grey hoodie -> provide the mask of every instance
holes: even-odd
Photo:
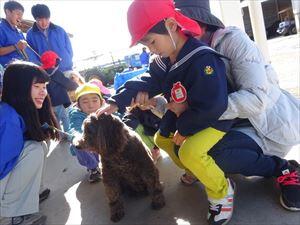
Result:
[[[211,47],[232,60],[225,62],[226,68],[226,74],[229,81],[237,91],[229,94],[228,108],[220,118],[224,120],[238,118],[248,118],[255,129],[247,128],[239,128],[240,131],[245,133],[254,139],[260,146],[265,154],[276,155],[283,158],[286,155],[293,145],[300,143],[300,101],[285,90],[280,89],[277,76],[271,65],[266,63],[260,51],[254,42],[242,31],[238,28],[234,27],[228,27],[224,29],[220,29],[215,32],[211,43]]]

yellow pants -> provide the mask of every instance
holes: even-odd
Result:
[[[160,148],[168,153],[168,154],[177,166],[190,172],[199,179],[204,186],[205,186],[206,192],[209,198],[218,199],[225,197],[227,193],[228,185],[227,181],[223,172],[215,163],[215,162],[207,153],[225,134],[224,132],[217,130],[210,127],[188,137],[179,148],[178,154],[176,150],[176,145],[172,142],[173,134],[168,138],[161,136],[158,131],[154,137],[155,144]]]

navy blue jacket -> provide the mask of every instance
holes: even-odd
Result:
[[[23,33],[18,29],[13,27],[4,19],[3,18],[0,22],[0,47],[5,47],[17,44],[20,40],[25,40]],[[18,51],[16,50],[8,54],[1,56],[0,57],[0,64],[4,67],[13,59],[19,59],[26,60],[28,59],[24,58],[22,54]],[[29,59],[27,60],[36,63],[40,62],[39,61],[39,60],[35,54],[27,47],[25,51]]]
[[[71,103],[69,96],[67,92],[75,90],[78,86],[77,83],[65,77],[63,73],[62,72],[58,70],[54,71],[53,69],[49,69],[45,71],[50,75],[50,81],[48,85],[47,86],[47,90],[51,99],[52,105],[55,106],[64,105],[66,109]]]
[[[190,107],[178,117],[171,111],[167,111],[162,120],[160,126],[160,133],[167,137],[172,132],[178,131],[181,135],[185,136],[192,135],[208,127],[212,127],[225,132],[231,128],[233,121],[219,121],[218,119],[227,108],[228,94],[227,82],[224,63],[221,58],[223,57],[204,44],[193,38],[189,38],[179,53],[175,63],[171,65],[168,58],[163,58],[157,57],[150,65],[149,74],[138,77],[125,83],[110,100],[118,105],[121,112],[125,110],[125,106],[130,105],[131,99],[140,91],[144,91],[149,93],[150,97],[158,94],[163,93],[165,98],[169,101],[171,96],[171,90],[174,84],[179,82],[183,85],[187,92],[187,96],[186,101]]]
[[[37,26],[35,22],[33,26],[28,32],[26,38],[29,45],[37,52],[41,55],[47,50],[51,50],[57,53],[57,54],[62,60],[59,66],[59,70],[63,72],[70,70],[72,70],[73,64],[72,60],[73,56],[73,52],[70,40],[68,35],[62,27],[55,25],[51,22],[48,31],[48,35],[47,37],[43,34]]]

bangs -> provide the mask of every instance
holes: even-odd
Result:
[[[48,75],[44,70],[37,68],[36,68],[37,70],[35,74],[34,73],[33,83],[47,83],[51,80],[50,79]]]

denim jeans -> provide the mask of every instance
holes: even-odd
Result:
[[[67,111],[63,105],[59,105],[54,107],[53,107],[55,115],[56,115],[59,125],[61,121],[63,128],[63,129],[66,133],[69,129],[69,118],[67,112]]]
[[[245,176],[261,176],[268,177],[277,176],[280,172],[281,168],[287,165],[287,161],[276,156],[265,155],[260,147],[250,137],[243,133],[238,131],[229,131],[208,153],[215,161],[218,166],[226,173],[231,174],[241,174]]]

